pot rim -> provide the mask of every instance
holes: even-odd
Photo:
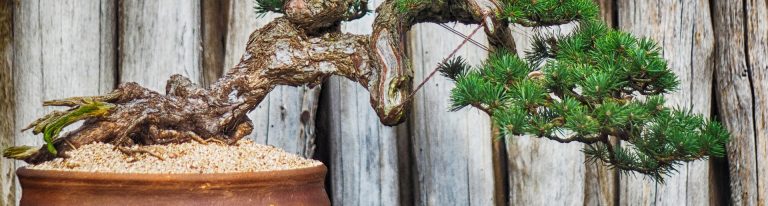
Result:
[[[224,188],[243,187],[289,185],[298,185],[315,182],[323,182],[328,169],[323,163],[315,166],[303,168],[267,171],[220,173],[205,174],[191,173],[168,174],[156,173],[118,173],[45,170],[30,169],[25,166],[17,169],[17,174],[21,183],[30,186],[40,184],[51,185],[51,184],[72,186],[76,185],[89,186],[99,185],[105,187],[117,186],[124,187],[131,187],[131,186],[142,187],[151,184],[163,183],[170,187],[177,187],[185,184],[203,187]]]

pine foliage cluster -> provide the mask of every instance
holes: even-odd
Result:
[[[499,47],[479,66],[471,67],[459,56],[439,66],[442,75],[455,81],[455,87],[451,92],[451,112],[471,106],[490,114],[495,125],[500,128],[502,138],[518,135],[532,135],[564,143],[581,142],[588,145],[583,151],[590,162],[599,162],[625,172],[639,172],[658,181],[663,181],[663,177],[675,171],[675,167],[685,162],[706,158],[724,156],[729,134],[722,125],[684,108],[667,108],[663,95],[674,91],[679,83],[677,76],[669,69],[666,61],[661,55],[661,49],[654,41],[610,28],[599,20],[599,7],[591,0],[500,0],[502,9],[497,15],[508,22],[528,27],[543,27],[573,23],[579,26],[569,34],[534,35],[531,47],[522,58],[514,52]],[[268,12],[282,13],[283,0],[256,0],[256,13],[263,15]],[[424,4],[437,3],[447,0],[395,0],[395,6],[402,13]],[[365,0],[361,0],[349,5],[350,17],[366,13]]]
[[[282,11],[283,4],[284,4],[283,0],[255,0],[255,4],[254,9],[256,13],[259,17],[263,17],[265,15],[270,12],[280,13],[284,13]]]
[[[515,135],[531,135],[550,139],[565,143],[575,141],[589,144],[583,151],[589,161],[599,161],[626,172],[633,171],[645,174],[658,181],[675,170],[676,165],[710,156],[721,157],[725,154],[725,146],[730,134],[719,124],[682,108],[668,108],[662,95],[674,91],[679,81],[660,54],[661,48],[653,41],[647,38],[639,38],[628,33],[612,29],[597,19],[598,7],[590,0],[505,0],[501,17],[524,26],[545,26],[576,22],[579,28],[567,35],[541,35],[533,38],[533,47],[522,57],[499,48],[480,66],[470,67],[460,58],[453,59],[440,66],[442,75],[454,80],[456,85],[451,94],[452,104],[450,110],[455,111],[471,105],[490,114],[505,138]],[[609,139],[619,139],[622,145],[615,144]]]

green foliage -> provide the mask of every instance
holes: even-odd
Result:
[[[454,80],[458,78],[459,76],[463,75],[465,71],[467,71],[469,67],[462,57],[459,56],[451,59],[445,62],[446,63],[441,63],[438,68],[441,74],[446,77]]]
[[[633,171],[645,174],[658,181],[663,181],[663,176],[675,171],[675,166],[685,162],[705,158],[709,156],[722,157],[730,134],[719,123],[706,120],[703,116],[682,109],[665,107],[664,94],[674,91],[679,83],[677,78],[661,55],[661,48],[650,39],[636,37],[628,33],[614,30],[596,20],[597,6],[590,0],[506,0],[501,15],[514,22],[529,26],[543,26],[578,21],[578,28],[569,35],[552,34],[535,36],[532,47],[523,58],[504,50],[497,51],[479,66],[472,68],[461,59],[455,59],[439,67],[443,75],[455,81],[456,87],[451,91],[452,111],[472,106],[490,114],[504,136],[528,134],[566,143],[576,141],[588,144],[584,151],[589,161],[600,161],[623,171]],[[624,142],[620,147],[614,140]]]
[[[52,154],[56,156],[57,152],[52,142],[56,139],[63,128],[71,124],[81,120],[106,114],[106,113],[115,106],[107,103],[93,101],[95,102],[88,102],[79,106],[64,114],[53,119],[49,124],[45,125],[43,133],[46,144],[47,150]]]
[[[396,9],[400,12],[405,12],[409,10],[420,4],[428,3],[431,0],[394,0],[396,1],[395,4]]]
[[[66,111],[56,111],[45,116],[35,121],[24,130],[29,129],[34,127],[33,132],[35,134],[43,133],[43,138],[46,144],[47,151],[54,155],[58,155],[53,143],[56,141],[61,130],[67,126],[79,121],[103,116],[107,115],[115,106],[113,104],[94,99],[93,97],[86,97],[82,98],[78,98],[50,101],[56,104],[71,105],[74,107]],[[29,146],[14,147],[6,148],[3,152],[4,157],[19,159],[24,159],[36,153],[38,151]]]
[[[282,9],[284,2],[283,0],[255,0],[255,4],[254,9],[258,17],[260,18],[264,16],[269,12],[283,13]]]
[[[511,22],[517,23],[526,26],[543,26],[564,24],[573,21],[591,21],[597,19],[599,13],[599,9],[593,0],[502,0],[502,11],[499,15]]]

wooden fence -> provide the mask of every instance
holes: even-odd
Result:
[[[434,78],[415,95],[412,113],[406,123],[396,127],[381,126],[369,103],[367,90],[343,78],[332,78],[317,88],[278,87],[249,115],[255,126],[251,139],[284,148],[288,151],[324,161],[329,168],[328,190],[334,205],[491,205],[497,202],[520,205],[765,205],[768,197],[768,69],[768,7],[765,1],[746,0],[728,1],[689,0],[671,1],[599,0],[605,20],[615,27],[642,36],[653,38],[664,47],[664,55],[681,81],[680,90],[667,96],[671,105],[690,107],[696,112],[723,121],[732,134],[727,158],[698,161],[679,166],[679,173],[667,178],[666,184],[658,184],[639,175],[623,175],[599,165],[585,164],[580,144],[564,144],[528,137],[514,137],[503,140],[505,149],[502,196],[495,195],[491,130],[488,116],[472,108],[448,113],[448,95],[453,83],[441,77]],[[0,8],[0,143],[4,147],[11,145],[42,145],[42,139],[20,131],[21,127],[53,109],[40,106],[43,100],[75,96],[104,94],[121,82],[134,81],[160,92],[170,74],[179,73],[203,85],[213,82],[239,59],[250,33],[274,18],[274,13],[260,18],[253,12],[253,0],[163,0],[151,1],[129,0],[109,1],[87,0],[1,0]],[[413,27],[408,36],[416,83],[420,81],[463,39],[434,24],[420,24]],[[0,205],[13,205],[20,196],[13,170],[24,163],[2,159],[0,170]],[[359,20],[342,24],[343,30],[359,34],[370,33],[374,13]],[[457,53],[475,64],[481,62],[488,52],[470,44]],[[513,27],[518,47],[525,48],[534,29]],[[466,33],[476,26],[448,23],[455,29]],[[484,37],[477,35],[474,40],[487,44]],[[382,0],[371,0],[372,9]]]

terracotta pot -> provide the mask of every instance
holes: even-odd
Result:
[[[18,169],[17,173],[22,189],[21,205],[184,205],[330,205],[324,186],[324,180],[327,170],[323,164],[315,167],[301,169],[245,173],[213,174],[130,174],[75,172],[34,170],[23,168]]]

